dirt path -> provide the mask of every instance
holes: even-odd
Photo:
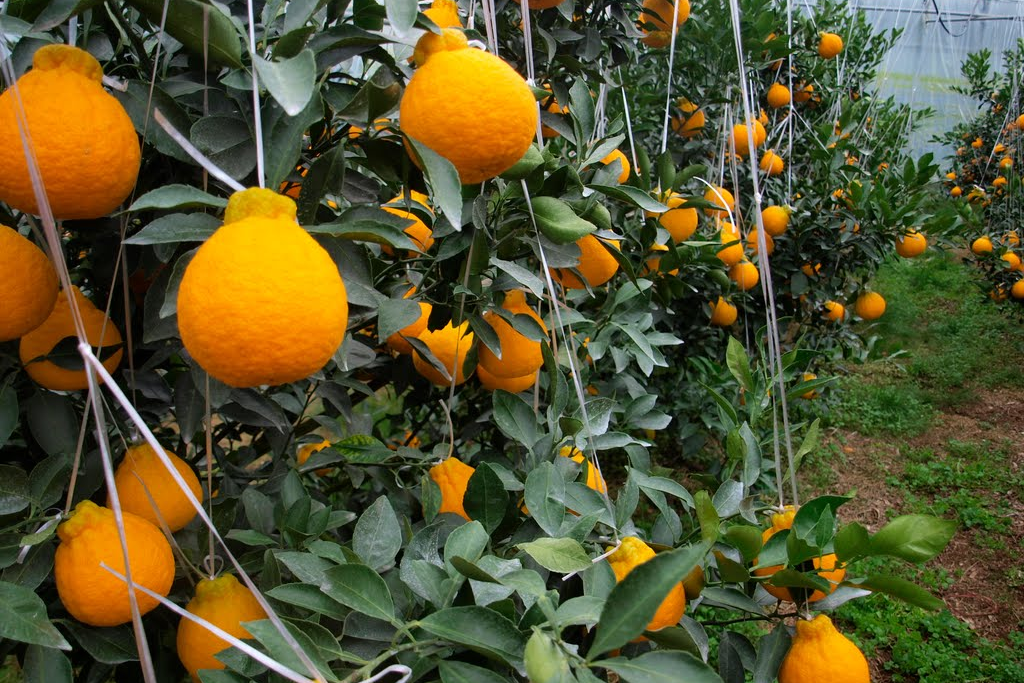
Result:
[[[932,426],[918,436],[894,438],[890,436],[865,436],[855,431],[834,430],[826,441],[836,455],[831,468],[832,479],[828,488],[832,492],[857,492],[857,497],[842,507],[843,521],[857,521],[874,531],[895,515],[916,512],[963,491],[961,487],[947,485],[925,493],[909,489],[902,479],[909,453],[924,454],[935,452],[936,460],[949,457],[950,445],[973,444],[984,449],[999,443],[1002,453],[997,464],[1009,478],[1018,481],[1018,486],[1004,487],[994,480],[992,486],[974,490],[999,512],[1000,533],[969,526],[970,520],[961,519],[961,528],[945,551],[927,566],[947,570],[954,583],[940,594],[954,615],[969,624],[981,637],[1000,642],[1024,623],[1024,561],[1020,552],[1024,545],[1024,506],[1020,482],[1024,482],[1024,389],[1012,390],[977,390],[971,401],[938,412]],[[969,469],[973,463],[953,457],[951,464]],[[956,511],[948,511],[944,516],[957,517]],[[884,674],[877,680],[890,680]]]

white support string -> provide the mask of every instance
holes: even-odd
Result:
[[[799,500],[794,467],[788,410],[781,358],[782,354],[777,315],[766,241],[766,234],[761,214],[762,196],[760,191],[758,167],[752,127],[749,123],[753,118],[750,103],[749,90],[742,44],[740,9],[737,0],[729,0],[731,17],[739,71],[739,81],[744,113],[744,120],[748,122],[747,131],[748,152],[751,169],[755,217],[758,235],[759,267],[762,293],[765,299],[769,357],[778,388],[778,397],[772,399],[781,405],[783,422],[782,429],[785,440],[787,458],[791,477],[793,501],[797,506]],[[784,493],[781,487],[778,493],[782,504]],[[778,429],[773,436],[778,439]],[[781,469],[780,461],[776,469]]]
[[[255,146],[257,167],[257,180],[260,188],[265,188],[265,173],[264,144],[262,126],[262,120],[256,60],[260,58],[257,52],[255,29],[254,4],[253,0],[247,0],[249,49],[252,61],[252,92]]]
[[[668,74],[666,88],[666,99],[661,138],[661,155],[667,151],[668,132],[671,116],[672,88],[672,80],[674,67],[675,47],[678,30],[679,0],[674,0],[670,36]]]
[[[213,176],[229,187],[233,191],[242,191],[246,188],[213,163],[210,159],[201,153],[186,137],[176,130],[159,109],[154,108],[154,119],[169,136],[191,157]]]

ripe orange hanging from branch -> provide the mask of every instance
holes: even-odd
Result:
[[[456,29],[443,29],[443,40],[435,42],[408,83],[400,104],[400,124],[404,133],[452,162],[464,184],[478,183],[499,175],[521,159],[535,136],[538,112],[535,99],[525,81],[510,65],[492,54],[470,47],[464,34]]]
[[[45,253],[29,240],[10,228],[0,224],[0,342],[16,339],[38,327],[48,318],[54,307],[58,294],[58,282],[56,273]]]
[[[320,370],[331,359],[344,338],[348,316],[347,294],[337,267],[327,251],[296,223],[295,202],[271,191],[257,188],[235,193],[229,201],[224,224],[200,248],[185,270],[178,296],[178,327],[187,352],[212,376],[230,386],[247,387],[281,384],[301,380]]]
[[[21,212],[40,213],[29,174],[16,112],[15,93],[19,94],[23,104],[31,144],[36,156],[50,206],[56,219],[90,219],[105,216],[113,211],[128,197],[135,185],[141,162],[141,150],[133,124],[121,104],[102,88],[102,69],[98,61],[83,50],[65,45],[48,45],[38,49],[33,58],[33,68],[19,79],[17,89],[11,88],[0,94],[0,199]]]
[[[115,474],[115,484],[122,509],[137,515],[158,526],[161,518],[172,533],[182,529],[196,516],[197,512],[152,448],[147,442],[128,449]],[[170,451],[164,450],[166,454],[187,485],[192,494],[201,503],[203,499],[202,489],[195,473],[186,462]],[[108,496],[107,507],[112,505]]]

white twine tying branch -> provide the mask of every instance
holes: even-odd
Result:
[[[233,191],[242,191],[246,188],[213,163],[209,158],[204,155],[183,135],[175,129],[158,108],[154,108],[154,119],[169,136],[191,157],[213,176],[229,187]]]

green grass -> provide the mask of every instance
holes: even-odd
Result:
[[[924,432],[932,423],[935,412],[919,388],[905,380],[900,383],[870,383],[859,378],[841,382],[840,393],[840,403],[833,409],[831,423],[836,426],[856,429],[866,435],[899,434],[912,436]]]

